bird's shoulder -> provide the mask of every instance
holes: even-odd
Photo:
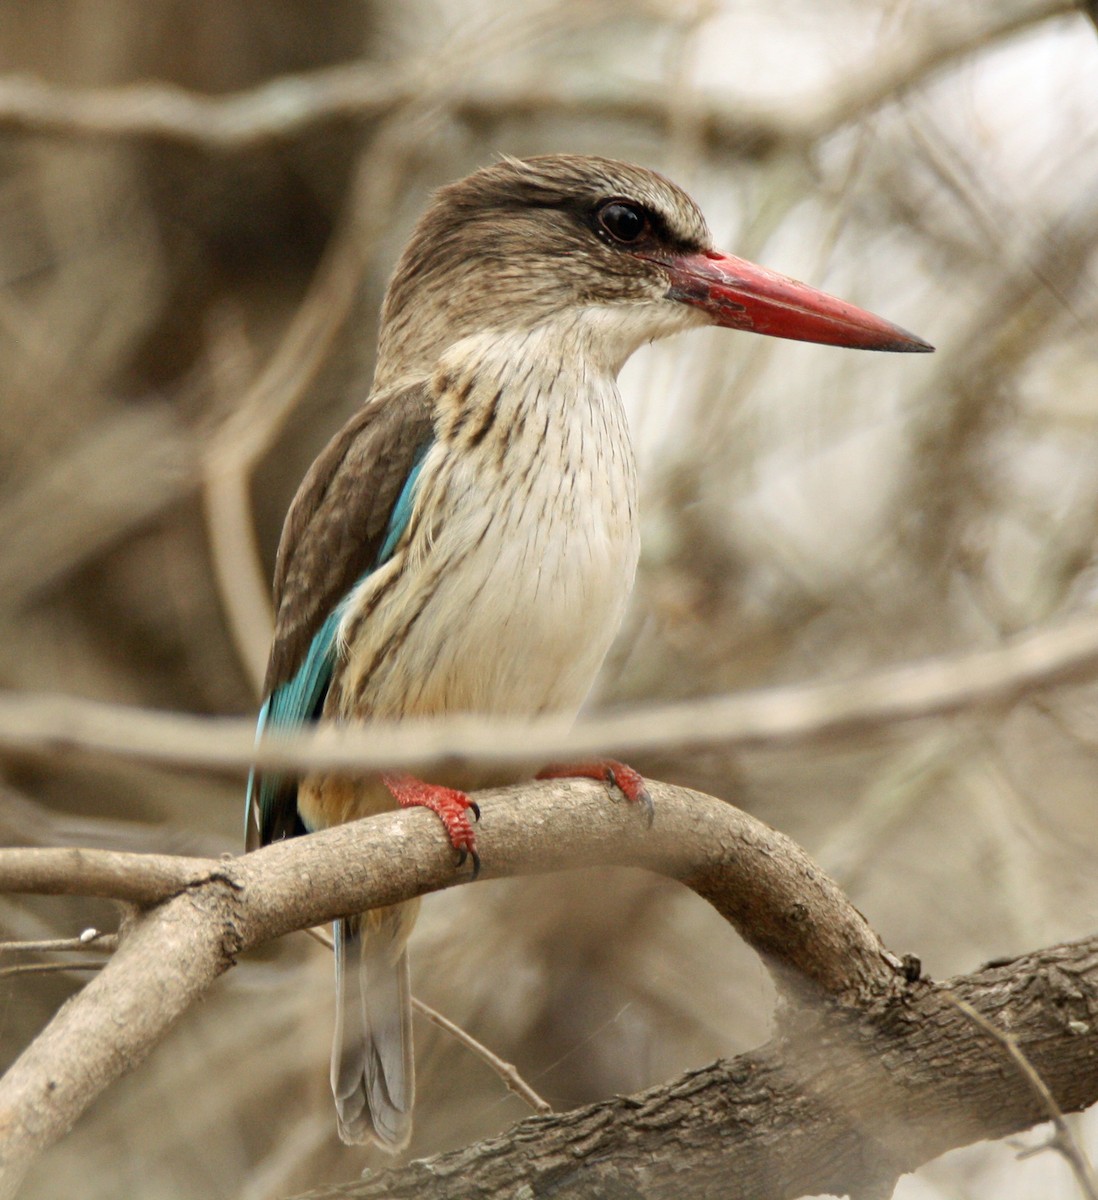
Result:
[[[324,448],[310,467],[287,513],[277,555],[274,585],[276,626],[265,686],[267,695],[294,675],[319,628],[359,579],[376,565],[393,510],[420,455],[434,437],[433,390],[428,379],[420,378],[395,384],[371,396]]]

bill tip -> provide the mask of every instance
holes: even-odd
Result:
[[[887,349],[898,352],[921,353],[931,353],[935,351],[935,347],[930,343],[902,328],[896,327],[900,336],[894,344],[887,347]]]

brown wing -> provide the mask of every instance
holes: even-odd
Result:
[[[261,726],[310,719],[310,712],[297,711],[304,702],[311,707],[327,687],[324,664],[285,691],[305,660],[316,633],[359,579],[375,566],[393,511],[420,452],[432,440],[434,431],[426,383],[372,397],[332,440],[311,466],[288,512],[278,552],[275,578],[276,630],[267,670]],[[246,849],[305,831],[296,806],[297,781],[291,776],[253,772],[249,779],[246,812]]]
[[[294,676],[321,624],[363,575],[374,567],[394,507],[422,448],[433,439],[432,410],[426,381],[371,398],[327,445],[308,471],[287,514],[277,555],[274,585],[276,628],[264,686],[266,696]]]

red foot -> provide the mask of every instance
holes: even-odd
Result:
[[[611,788],[616,788],[629,802],[643,805],[646,811],[648,827],[652,825],[654,818],[654,806],[643,777],[631,767],[616,760],[606,759],[582,763],[556,764],[548,767],[538,773],[537,779],[545,779],[577,777],[594,779],[605,783]]]
[[[442,821],[452,845],[459,853],[458,867],[462,866],[468,857],[472,858],[474,880],[480,873],[480,858],[475,846],[475,835],[466,812],[471,810],[476,820],[480,819],[479,806],[464,793],[444,786],[426,783],[410,775],[398,774],[382,774],[382,781],[402,807],[423,806],[436,813]]]

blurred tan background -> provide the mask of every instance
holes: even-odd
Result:
[[[266,635],[263,595],[285,509],[310,460],[368,390],[378,301],[393,260],[431,189],[505,153],[597,152],[664,169],[698,198],[721,245],[876,310],[937,344],[933,358],[863,355],[724,333],[696,335],[640,353],[622,376],[643,469],[645,551],[633,606],[594,701],[603,704],[697,696],[781,682],[849,677],[878,666],[981,646],[1092,606],[1098,581],[1098,36],[1081,11],[1050,1],[544,0],[520,6],[493,0],[0,0],[0,684],[208,714],[250,714]],[[697,753],[635,761],[645,773],[722,795],[788,832],[833,872],[895,951],[916,953],[940,977],[1096,927],[1098,694],[1076,686],[991,716],[962,716],[797,750]],[[512,1061],[559,1108],[643,1086],[765,1040],[773,994],[757,962],[695,897],[636,873],[601,873],[472,888],[428,900],[414,940],[414,990]],[[114,1088],[33,1174],[28,1197],[270,1200],[380,1164],[338,1145],[326,1079],[332,1005],[328,954],[302,935],[232,972],[139,1071]],[[0,835],[10,844],[81,844],[213,854],[241,847],[242,783],[95,761],[74,766],[8,759],[0,767]],[[417,1156],[487,1135],[525,1115],[493,1075],[433,1027],[418,1024]],[[900,1200],[1075,1195],[1063,1164],[996,1145],[958,1152],[901,1183]],[[74,972],[0,980],[0,1036],[6,1065],[84,976]],[[105,904],[3,899],[4,937],[68,936],[114,920]],[[98,92],[60,92],[46,116],[27,78]],[[1098,1153],[1098,1124],[1082,1119],[1083,1142]]]

